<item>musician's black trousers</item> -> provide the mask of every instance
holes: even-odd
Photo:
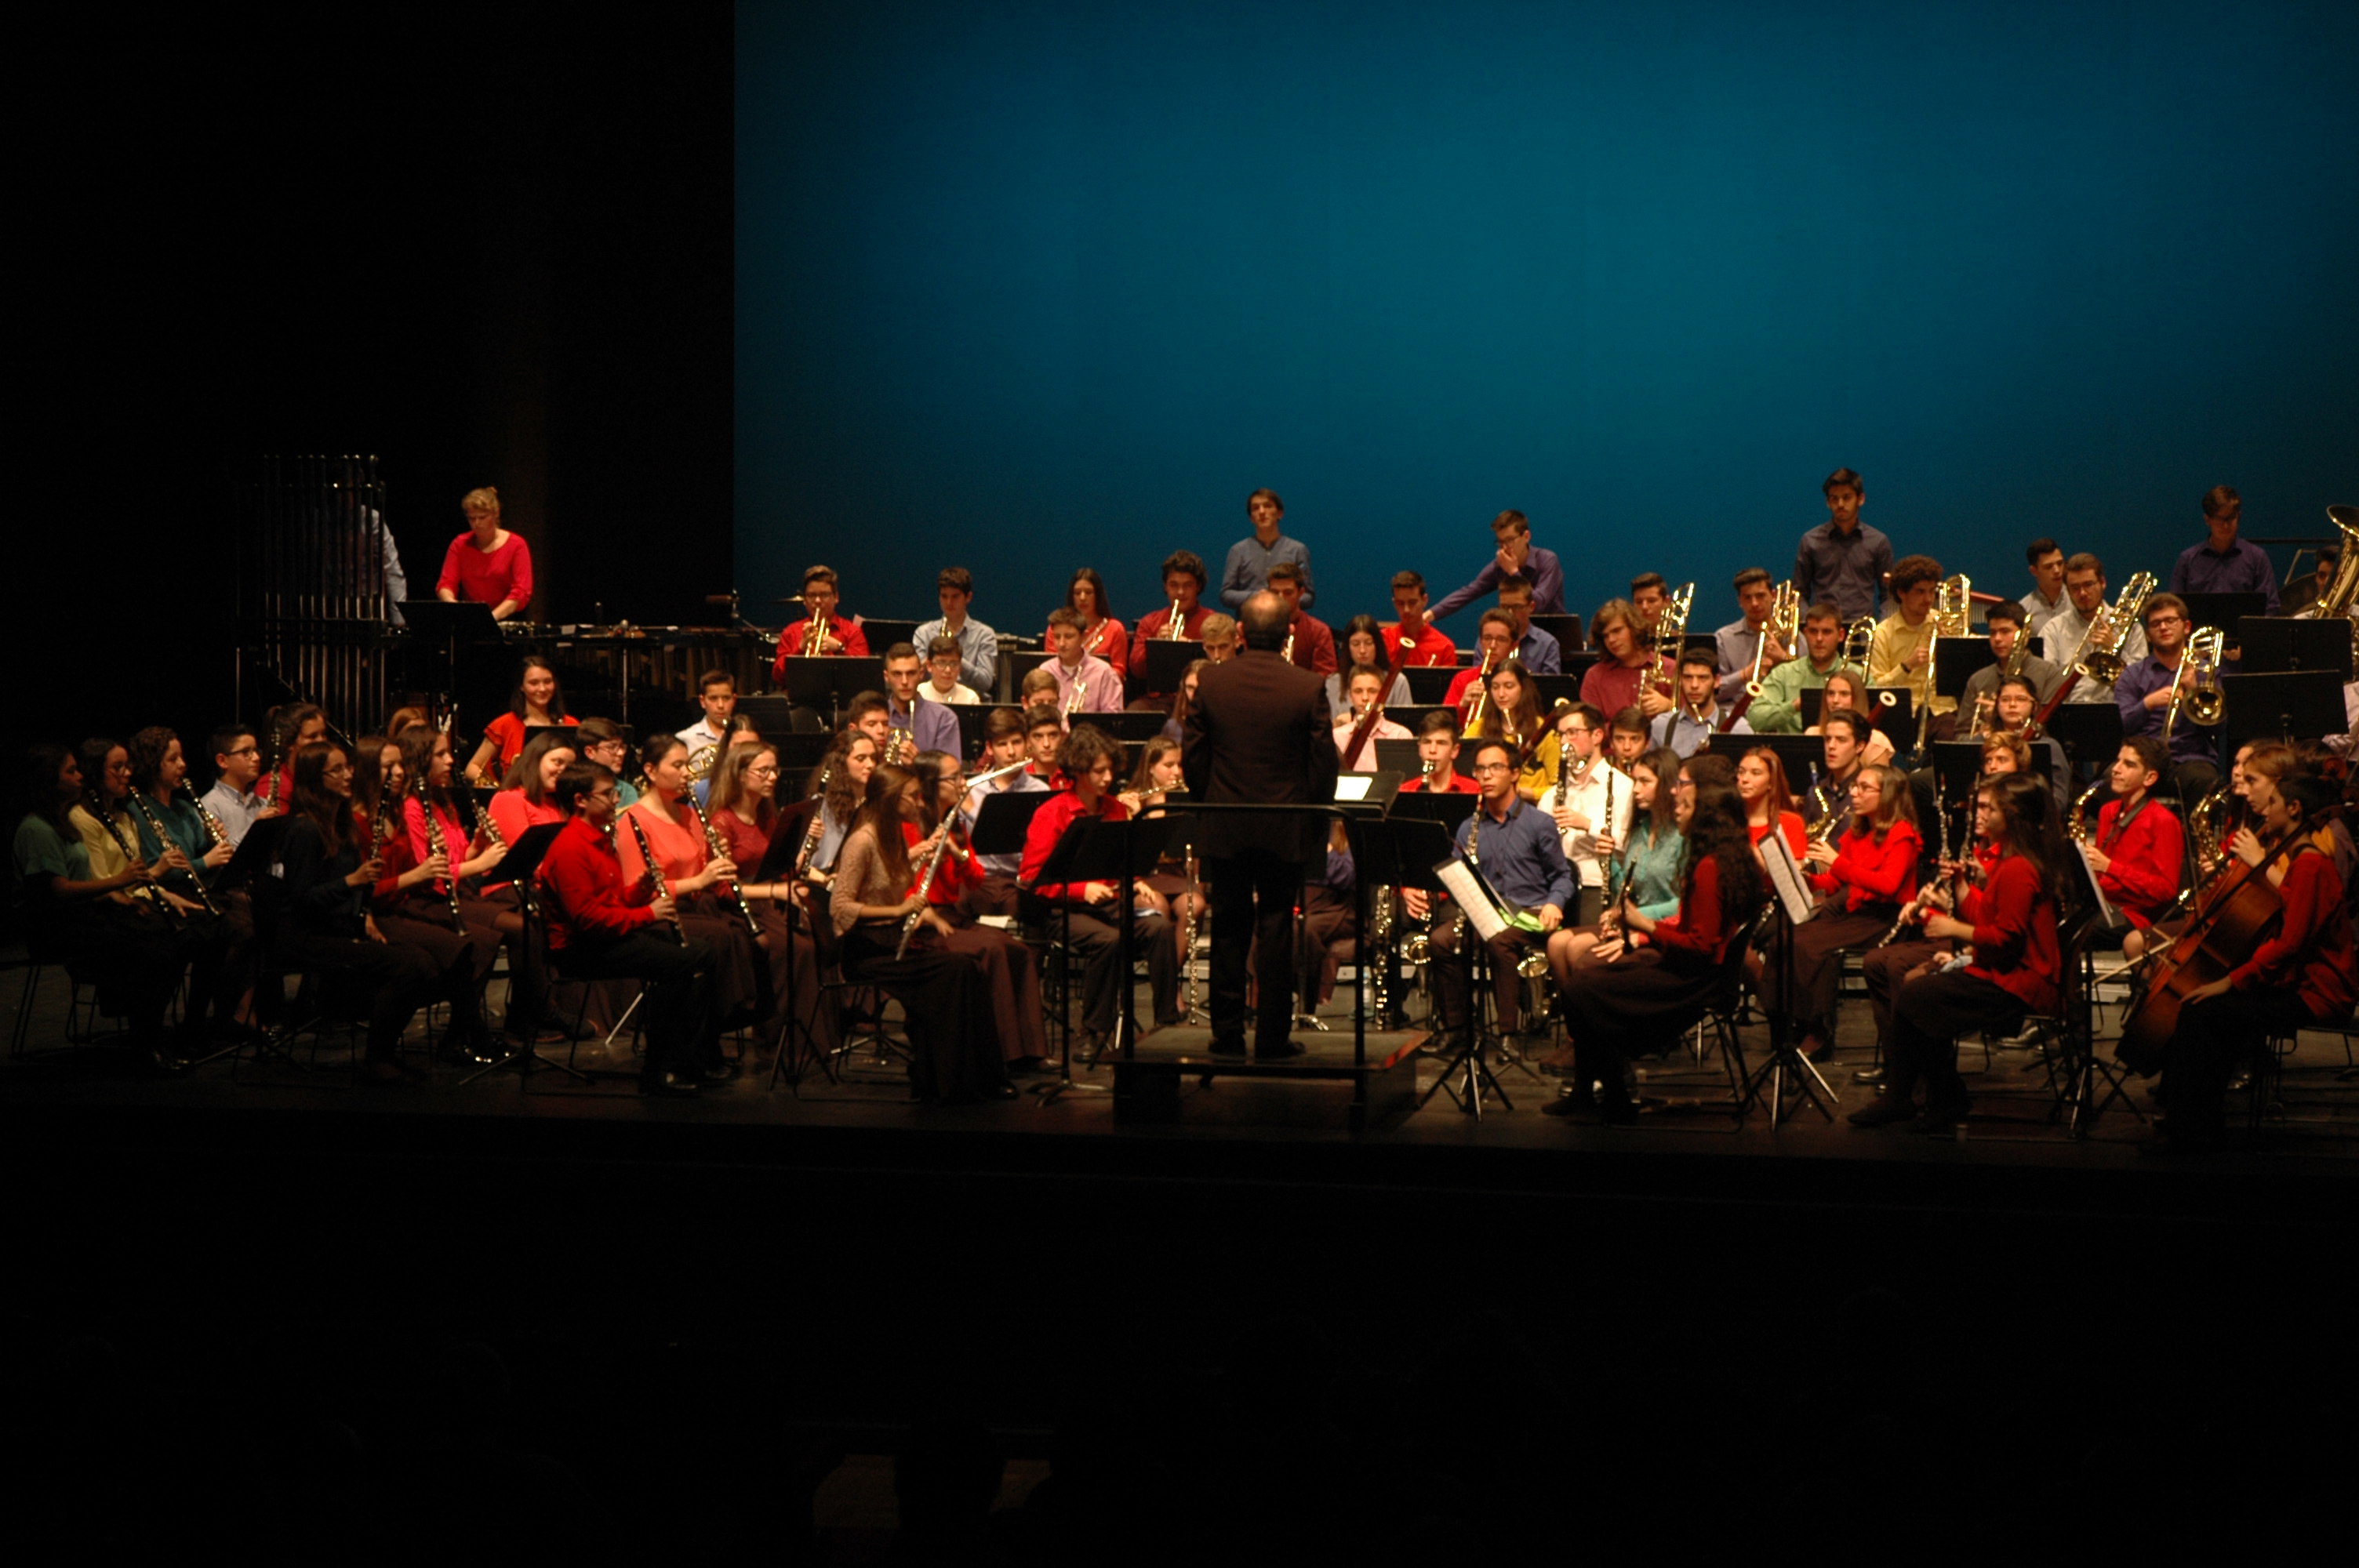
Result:
[[[1903,985],[1896,1000],[1892,1034],[1886,1048],[1886,1097],[1911,1099],[1920,1076],[1926,1085],[1926,1112],[1935,1116],[1962,1116],[1970,1106],[1964,1085],[1957,1067],[1957,1036],[1969,1029],[1984,1028],[2012,1032],[2019,1026],[2027,1010],[2022,1000],[1994,981],[1959,970],[1932,973]]]
[[[2267,1033],[2315,1026],[2317,1022],[2297,990],[2258,987],[2186,1004],[2180,1011],[2178,1029],[2166,1047],[2163,1077],[2169,1126],[2174,1133],[2217,1134],[2223,1130],[2225,1088],[2237,1065],[2261,1047]]]
[[[640,1005],[647,1042],[642,1080],[653,1085],[666,1070],[692,1080],[706,1068],[718,1065],[717,1022],[712,984],[717,957],[704,942],[690,936],[684,946],[671,935],[641,930],[614,940],[591,944],[577,942],[552,954],[561,977],[575,981],[636,978],[644,985]]]

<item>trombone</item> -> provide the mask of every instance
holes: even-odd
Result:
[[[2220,628],[2205,627],[2195,631],[2188,640],[2162,730],[2163,743],[2168,750],[2182,706],[2190,723],[2207,727],[2218,725],[2224,716],[2224,697],[2219,683],[2219,665],[2223,655],[2224,633]]]

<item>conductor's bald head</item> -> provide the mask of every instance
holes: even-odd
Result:
[[[1243,640],[1248,648],[1274,652],[1281,649],[1292,619],[1292,607],[1279,595],[1266,589],[1248,598],[1240,611]]]

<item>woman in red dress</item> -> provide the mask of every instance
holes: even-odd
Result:
[[[625,885],[646,875],[650,861],[679,910],[681,924],[688,935],[707,944],[715,954],[715,1002],[724,1028],[738,1026],[769,1011],[764,967],[756,963],[756,941],[733,897],[740,870],[734,860],[712,858],[689,806],[688,746],[675,735],[662,734],[643,744],[640,757],[647,791],[621,815],[614,844]]]
[[[494,621],[505,621],[522,611],[530,601],[533,587],[530,551],[524,539],[501,527],[500,499],[495,487],[483,487],[469,492],[462,501],[470,529],[451,542],[437,583],[437,597],[446,602],[480,602],[491,606]]]
[[[1743,804],[1751,841],[1756,846],[1774,829],[1781,833],[1790,851],[1799,860],[1806,850],[1806,828],[1795,806],[1778,754],[1766,746],[1755,746],[1745,752],[1736,764],[1736,790]]]
[[[485,725],[482,742],[466,767],[469,781],[482,784],[501,778],[525,748],[527,730],[577,725],[579,721],[567,713],[562,693],[552,667],[543,659],[536,655],[524,658],[509,712],[498,716]]]
[[[1076,569],[1070,582],[1065,604],[1081,615],[1083,624],[1082,649],[1083,655],[1094,655],[1110,665],[1117,676],[1125,675],[1130,648],[1123,622],[1109,614],[1103,580],[1093,568],[1085,567]]]

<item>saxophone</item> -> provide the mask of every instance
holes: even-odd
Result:
[[[2075,844],[2085,847],[2091,842],[2091,827],[2085,814],[2092,800],[2102,791],[2111,791],[2109,778],[2101,777],[2075,799],[2066,815],[2066,826],[2069,836]],[[2202,803],[2199,802],[2196,809],[2200,811]],[[2194,815],[2190,811],[2190,823]]]

